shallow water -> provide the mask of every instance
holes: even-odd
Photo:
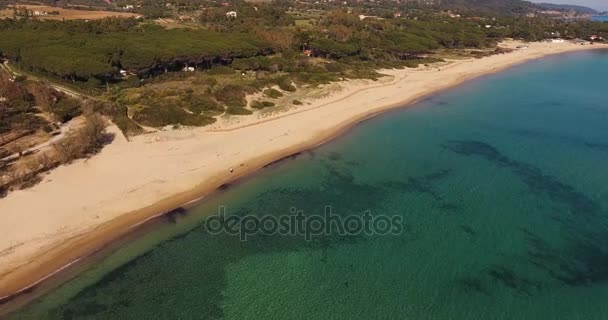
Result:
[[[608,169],[608,108],[605,77],[608,73],[608,52],[582,52],[547,58],[476,80],[429,98],[409,108],[393,111],[366,121],[335,141],[264,169],[254,177],[236,185],[124,247],[93,268],[14,315],[18,319],[392,319],[608,319]],[[360,215],[368,209],[374,215],[399,215],[404,219],[403,232],[399,235],[326,235],[307,241],[301,236],[258,235],[241,242],[237,236],[208,234],[202,226],[204,217],[225,206],[229,215],[265,214],[284,215],[294,206],[308,214],[321,214],[328,204],[337,215]]]

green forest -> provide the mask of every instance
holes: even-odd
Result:
[[[400,61],[415,59],[441,48],[483,48],[492,46],[505,37],[519,38],[532,41],[545,39],[553,32],[559,32],[568,38],[587,37],[593,34],[608,34],[608,24],[585,22],[567,22],[548,19],[513,16],[485,17],[474,19],[451,19],[444,16],[421,13],[413,19],[360,19],[357,14],[341,10],[326,12],[312,26],[296,26],[289,12],[274,9],[254,11],[256,15],[264,14],[271,15],[265,19],[260,17],[231,19],[219,18],[210,9],[199,17],[201,28],[166,29],[155,24],[131,19],[108,18],[96,21],[70,21],[0,20],[0,55],[12,61],[24,71],[46,74],[78,82],[90,82],[90,86],[102,86],[107,82],[121,82],[121,69],[143,78],[167,71],[176,71],[188,66],[205,69],[221,65],[231,65],[233,61],[253,57],[295,57],[297,52],[311,49],[311,55],[346,63]],[[237,7],[246,13],[253,6],[244,2]],[[491,24],[493,28],[483,28],[487,24]],[[263,24],[274,20],[273,24]]]
[[[162,10],[162,16],[189,14],[189,23],[170,28],[159,23],[155,14],[144,19],[108,18],[97,20],[39,20],[26,17],[0,20],[0,57],[20,72],[56,82],[96,97],[98,112],[110,116],[127,135],[141,131],[139,125],[157,127],[169,125],[205,125],[215,121],[215,117],[224,113],[238,115],[250,114],[252,110],[268,108],[276,104],[276,94],[248,103],[246,96],[277,86],[285,92],[293,92],[298,88],[357,78],[374,79],[379,78],[378,69],[411,67],[441,61],[436,52],[457,51],[468,52],[470,57],[480,57],[501,52],[495,50],[497,43],[506,38],[536,41],[558,36],[568,39],[588,39],[592,34],[608,38],[608,23],[579,20],[572,21],[540,17],[529,17],[515,12],[525,1],[496,2],[492,1],[447,1],[442,6],[413,4],[357,2],[315,4],[282,0],[269,3],[251,3],[240,1],[224,4],[208,1],[193,0],[176,2],[169,8],[158,1],[144,2],[142,8]],[[238,12],[237,17],[226,17],[228,11]]]

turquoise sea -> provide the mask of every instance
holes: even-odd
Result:
[[[595,21],[608,21],[608,16],[592,16],[592,20]]]
[[[408,108],[392,111],[366,121],[332,142],[269,166],[249,179],[233,185],[194,208],[172,215],[163,225],[125,245],[92,268],[13,315],[13,319],[485,319],[608,319],[608,92],[608,52],[595,51],[549,57],[481,78],[428,98]],[[368,209],[374,215],[400,215],[403,219],[403,232],[398,235],[325,235],[307,241],[301,236],[258,235],[241,242],[238,236],[211,235],[202,227],[204,218],[225,205],[228,215],[286,215],[293,206],[307,214],[321,214],[328,204],[339,215],[360,215]]]

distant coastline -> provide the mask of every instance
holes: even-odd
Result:
[[[592,15],[592,20],[595,21],[597,21],[608,22],[608,15],[594,15],[593,17]]]
[[[385,111],[406,106],[423,97],[483,75],[494,73],[524,62],[550,55],[583,50],[608,48],[608,45],[583,46],[566,43],[530,43],[525,49],[475,60],[457,60],[441,66],[416,69],[384,71],[393,79],[376,83],[344,83],[342,91],[332,96],[316,100],[304,108],[260,120],[256,119],[223,128],[186,130],[156,133],[139,137],[130,142],[119,140],[109,146],[96,158],[55,169],[41,184],[31,189],[12,193],[0,201],[0,211],[6,214],[4,227],[0,227],[0,243],[9,247],[0,247],[0,299],[7,300],[17,292],[25,292],[62,268],[95,252],[101,247],[122,237],[136,226],[162,212],[168,212],[205,195],[234,180],[250,174],[269,163],[299,151],[313,147],[331,139],[362,120]],[[522,43],[509,42],[503,45],[514,48]]]

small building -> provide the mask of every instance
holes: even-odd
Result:
[[[554,43],[565,43],[565,40],[560,38],[554,38],[556,39],[551,39],[551,42]]]
[[[397,12],[393,14],[394,19],[395,18],[399,18],[402,17],[402,13],[401,12]]]
[[[226,17],[229,18],[237,18],[237,12],[235,11],[230,11],[226,13]]]
[[[591,41],[603,41],[603,37],[602,37],[598,35],[592,35],[590,38]]]
[[[187,66],[183,68],[182,71],[187,72],[194,72],[195,70],[195,68],[193,67],[189,67]]]
[[[362,14],[358,16],[360,20],[361,21],[365,19],[371,18],[374,19],[379,19],[378,16],[370,16],[362,15]]]

